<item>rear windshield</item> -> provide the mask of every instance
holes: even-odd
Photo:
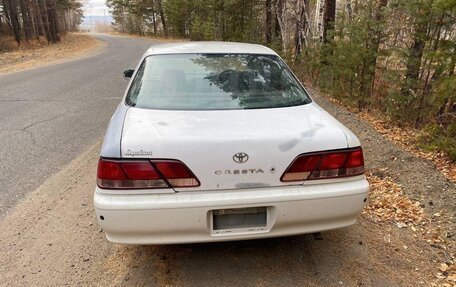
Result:
[[[311,101],[293,75],[279,57],[272,55],[238,54],[174,54],[170,55],[155,55],[146,57],[140,66],[130,88],[125,102],[131,106],[154,109],[189,110],[247,109],[286,107],[305,104]]]

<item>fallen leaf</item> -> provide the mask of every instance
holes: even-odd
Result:
[[[446,263],[442,263],[439,268],[439,270],[443,272],[448,270],[448,265]]]
[[[403,228],[407,227],[407,224],[403,222],[397,222],[396,225],[398,228]]]

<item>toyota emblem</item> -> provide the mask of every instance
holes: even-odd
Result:
[[[236,153],[233,157],[233,160],[238,163],[243,163],[247,161],[248,161],[249,157],[246,153],[242,152],[238,152],[240,153]]]

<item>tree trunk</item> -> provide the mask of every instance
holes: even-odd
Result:
[[[38,0],[34,1],[33,0],[34,6],[34,19],[37,35],[36,33],[36,38],[39,39],[39,36],[46,37],[46,34],[44,26],[43,19],[41,15],[40,8],[40,4]]]
[[[388,4],[388,0],[380,0],[377,8],[375,12],[374,20],[375,20],[372,31],[373,37],[370,46],[370,53],[368,63],[369,71],[368,69],[367,81],[370,83],[369,96],[373,94],[375,83],[376,64],[383,31],[382,26],[383,28],[384,15],[383,10]]]
[[[36,25],[35,16],[36,12],[35,11],[35,5],[34,1],[30,1],[30,0],[26,3],[28,3],[30,24],[32,26],[30,26],[32,37],[38,39],[38,33]]]
[[[25,0],[20,0],[20,8],[22,16],[23,24],[23,28],[26,41],[28,41],[32,38],[31,31],[31,24],[28,6]]]
[[[157,33],[157,28],[156,17],[155,6],[153,6],[152,13],[153,29],[153,34],[156,35]]]
[[[323,42],[323,20],[324,14],[325,0],[316,0],[315,9],[314,21],[313,26],[314,27],[313,32],[316,35],[318,35],[319,40]]]
[[[272,4],[272,0],[266,0],[265,3],[266,15],[265,32],[265,36],[266,44],[270,44],[272,42],[273,26],[273,21]]]
[[[363,60],[362,65],[360,76],[361,80],[360,85],[360,91],[358,99],[358,111],[361,112],[364,108],[366,104],[366,99],[365,90],[366,84],[364,78],[365,78],[366,66],[366,60]]]
[[[418,87],[418,81],[420,72],[423,53],[425,45],[424,36],[427,30],[427,22],[422,19],[419,19],[414,32],[413,43],[409,51],[409,55],[407,61],[405,77],[405,82],[401,90],[401,94],[406,97],[409,97],[416,94]]]
[[[346,0],[345,10],[347,14],[348,19],[351,20],[353,19],[353,12],[351,0]],[[385,0],[380,0],[380,2],[382,2]],[[386,1],[387,3],[387,0]]]
[[[297,11],[296,23],[295,38],[295,55],[299,55],[302,51],[302,47],[307,45],[307,38],[309,25],[307,11],[308,13],[308,0],[298,0],[297,5],[296,11]]]
[[[39,11],[41,16],[41,19],[46,37],[47,41],[50,42],[51,42],[50,24],[48,14],[48,12],[46,0],[38,0]]]
[[[285,0],[277,0],[275,4],[275,11],[277,24],[276,29],[277,33],[280,38],[282,44],[282,48],[283,52],[286,52],[287,48],[286,43],[286,37],[284,37],[284,32],[285,34],[284,27],[284,18],[283,11],[284,1],[287,1]]]
[[[443,116],[447,111],[449,107],[450,103],[449,101],[449,97],[445,97],[442,104],[439,109],[438,113],[437,114],[437,118],[440,122],[444,117]],[[454,73],[456,66],[456,56],[454,53],[451,57],[451,61],[449,67],[449,72],[448,76],[451,77],[455,74]],[[455,47],[456,49],[456,44]]]
[[[57,17],[56,4],[55,0],[48,0],[48,11],[50,26],[49,24],[50,29],[51,41],[52,43],[56,43],[60,41],[59,33],[59,29]]]
[[[425,63],[427,62],[426,69],[427,71],[423,89],[421,95],[420,102],[418,108],[418,114],[415,120],[415,126],[421,125],[424,119],[422,116],[422,112],[427,106],[425,102],[429,95],[432,91],[433,84],[440,79],[441,75],[444,73],[446,64],[444,61],[440,62],[433,70],[432,65],[432,58],[428,61],[424,61]],[[440,24],[436,27],[435,32],[434,43],[432,43],[432,50],[434,53],[438,50],[442,32],[443,20],[445,16],[445,12],[440,15],[438,22]]]
[[[323,43],[327,43],[328,41],[328,35],[332,41],[333,37],[330,32],[330,31],[334,30],[335,15],[336,9],[336,0],[325,0],[324,3],[323,24]]]
[[[281,41],[281,34],[280,27],[278,19],[279,16],[277,14],[278,11],[277,6],[277,2],[282,1],[280,0],[273,0],[274,2],[272,3],[273,7],[274,19],[274,33],[273,37],[274,39],[278,39],[278,41]]]
[[[4,0],[4,7],[10,21],[10,24],[14,34],[15,39],[18,44],[20,44],[21,40],[21,28],[18,16],[16,2],[13,0]]]
[[[63,29],[66,31],[69,31],[70,30],[69,23],[69,10],[66,10],[62,12],[63,16],[64,17],[61,17]]]
[[[167,39],[168,36],[168,32],[167,28],[166,21],[164,14],[162,2],[162,0],[157,0],[159,12],[163,27],[164,34]]]

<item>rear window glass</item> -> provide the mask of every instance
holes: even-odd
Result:
[[[140,66],[131,85],[125,102],[131,106],[154,109],[189,110],[246,109],[271,108],[293,106],[309,103],[310,99],[284,63],[279,57],[272,55],[238,54],[174,54],[170,55],[155,55],[146,57]]]

